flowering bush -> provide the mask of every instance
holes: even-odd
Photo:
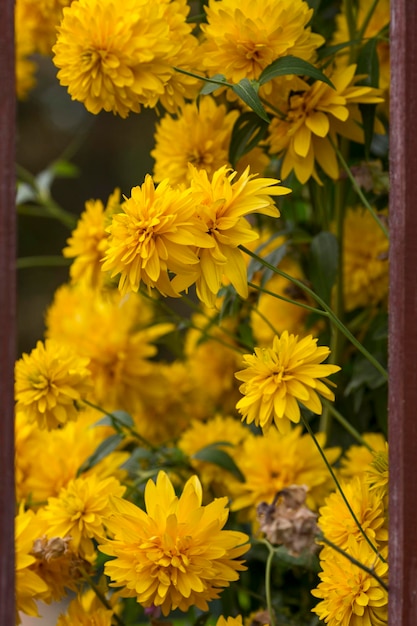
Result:
[[[144,109],[156,109],[151,171],[128,190],[112,179],[109,197],[87,199],[79,218],[52,198],[50,185],[59,172],[73,172],[71,163],[61,157],[37,177],[21,170],[17,199],[18,211],[56,218],[70,228],[59,263],[69,265],[68,280],[57,288],[46,310],[44,337],[16,362],[16,592],[18,617],[42,613],[42,604],[63,601],[57,626],[159,624],[235,626],[285,625],[380,626],[388,622],[388,460],[386,436],[386,343],[388,278],[387,147],[389,79],[388,2],[367,0],[313,3],[302,0],[155,0],[152,4],[144,0],[16,0],[16,87],[19,98],[28,98],[41,57],[51,57],[60,85],[90,113],[142,119]],[[25,260],[26,266],[55,261],[44,257]]]

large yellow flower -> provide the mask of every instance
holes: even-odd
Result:
[[[389,241],[368,210],[350,209],[346,213],[344,224],[344,258],[343,267],[345,308],[349,311],[358,307],[373,306],[379,303],[386,302],[388,294],[389,272],[388,253]]]
[[[58,537],[71,537],[70,545],[74,552],[83,558],[89,560],[94,552],[94,545],[92,539],[102,540],[105,534],[104,527],[112,511],[111,496],[122,496],[126,489],[115,478],[111,477],[100,480],[93,473],[88,476],[81,476],[70,481],[68,485],[60,491],[58,497],[52,497],[48,499],[48,503],[39,513],[40,519],[47,522],[48,528],[46,534],[47,538]]]
[[[239,455],[234,458],[245,478],[245,482],[234,481],[232,485],[232,510],[245,510],[245,514],[250,520],[255,518],[257,505],[263,502],[271,503],[278,492],[291,485],[304,485],[308,486],[307,503],[310,508],[317,509],[334,486],[333,480],[310,435],[302,433],[301,427],[296,427],[284,435],[275,429],[271,429],[262,436],[250,436],[244,441]],[[338,448],[324,448],[325,442],[323,434],[318,434],[318,439],[330,464],[334,464],[341,452]]]
[[[137,292],[142,282],[150,288],[155,287],[164,295],[176,296],[193,281],[191,268],[198,264],[198,258],[190,246],[213,246],[211,239],[205,232],[204,224],[195,218],[195,199],[190,190],[173,189],[166,178],[155,188],[152,178],[147,174],[144,184],[133,188],[130,197],[122,204],[123,213],[114,214],[109,230],[110,236],[102,271],[111,271],[113,276],[120,274],[119,288],[122,293]],[[168,271],[177,273],[178,291],[172,287]]]
[[[324,41],[321,36],[313,33],[308,25],[314,12],[304,0],[282,0],[278,3],[274,0],[223,0],[219,2],[211,0],[205,8],[207,15],[207,24],[202,24],[201,28],[206,38],[206,42],[202,44],[203,64],[212,75],[218,73],[224,74],[228,80],[236,83],[245,77],[251,79],[258,78],[263,69],[279,57],[293,55],[309,60],[314,59],[315,51]]]
[[[148,481],[145,491],[146,513],[134,505],[122,499],[114,498],[113,502],[117,511],[106,525],[114,537],[99,547],[103,552],[115,558],[105,563],[105,572],[112,580],[112,585],[122,588],[121,595],[135,598],[144,606],[160,606],[164,615],[177,608],[185,612],[193,605],[204,611],[208,610],[207,602],[219,597],[220,592],[239,577],[238,572],[245,568],[240,558],[249,548],[247,535],[242,532],[223,530],[228,517],[227,498],[220,498],[203,507],[201,485],[196,476],[189,479],[185,485],[181,496],[177,497],[169,478],[164,472],[159,472],[156,483]]]
[[[260,178],[249,174],[249,168],[235,181],[236,173],[224,166],[215,172],[210,180],[205,170],[198,170],[190,165],[192,175],[191,184],[197,215],[211,239],[212,246],[199,250],[199,274],[196,280],[197,295],[202,302],[210,307],[214,306],[224,276],[228,279],[242,298],[248,298],[247,271],[243,253],[238,249],[238,245],[244,245],[258,238],[258,234],[244,217],[249,214],[258,213],[278,218],[280,214],[273,202],[271,196],[278,196],[290,193],[290,189],[277,185],[281,181],[271,178]]]
[[[351,562],[349,559],[329,548],[325,548],[326,558],[321,561],[322,571],[319,575],[321,581],[316,589],[312,590],[313,595],[321,599],[313,610],[327,626],[385,626],[388,622],[388,593],[372,575]],[[387,582],[388,565],[379,559],[365,542],[356,544],[352,538],[349,544],[349,554],[369,569],[373,570],[375,574]]]
[[[283,157],[281,176],[284,180],[293,170],[300,183],[305,183],[312,176],[318,180],[316,161],[326,174],[333,179],[339,179],[339,168],[335,151],[330,140],[336,143],[338,134],[357,142],[363,143],[363,132],[360,124],[359,103],[378,103],[384,101],[380,96],[380,90],[355,84],[360,77],[355,77],[356,65],[351,65],[328,72],[335,89],[320,80],[310,85],[297,79],[294,90],[289,80],[285,88],[273,91],[279,94],[277,101],[272,98],[271,103],[277,106],[282,113],[282,117],[274,117],[270,125],[268,142],[271,154],[277,154]]]
[[[15,386],[16,410],[26,413],[29,421],[37,422],[41,428],[52,429],[64,424],[69,420],[75,420],[78,415],[75,401],[79,400],[90,391],[89,372],[88,368],[89,360],[78,356],[73,349],[47,339],[45,343],[38,341],[36,346],[29,355],[25,353],[15,366]]]
[[[128,0],[122,3],[111,0],[77,0],[64,10],[64,16],[59,28],[57,42],[53,48],[55,65],[59,68],[58,77],[61,83],[66,86],[73,99],[82,101],[90,112],[97,113],[103,109],[126,117],[130,111],[139,112],[141,105],[153,107],[165,93],[166,87],[173,75],[178,53],[184,44],[184,36],[195,44],[190,25],[186,24],[187,7],[184,0],[174,0],[170,3],[163,0],[151,3],[144,0]],[[184,93],[171,85],[171,99],[183,101]],[[188,83],[180,80],[184,92]],[[177,10],[177,19],[173,17]]]
[[[329,347],[318,347],[316,340],[310,334],[299,341],[297,336],[284,331],[280,337],[274,336],[272,348],[255,348],[254,354],[243,356],[246,368],[236,373],[236,377],[244,383],[239,388],[244,397],[239,400],[236,407],[248,423],[254,423],[267,430],[274,421],[277,428],[285,432],[289,427],[289,421],[296,423],[300,420],[299,402],[316,414],[321,414],[322,406],[319,395],[329,400],[334,400],[334,394],[328,387],[329,382],[325,377],[340,370],[339,366],[322,363],[330,353]]]
[[[110,196],[105,208],[101,200],[90,200],[85,203],[85,210],[81,215],[77,225],[63,250],[63,256],[69,258],[75,258],[70,268],[70,276],[73,283],[80,283],[88,286],[97,287],[102,284],[104,276],[101,269],[104,253],[107,247],[108,234],[106,230],[110,217],[117,209],[120,203],[120,192],[117,188]]]

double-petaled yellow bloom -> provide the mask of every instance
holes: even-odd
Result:
[[[239,577],[238,572],[245,569],[240,557],[249,549],[248,536],[242,532],[223,530],[228,517],[227,498],[219,498],[203,507],[201,485],[196,475],[188,480],[181,495],[177,498],[172,484],[165,472],[159,472],[156,482],[148,481],[145,491],[146,512],[121,498],[112,498],[116,512],[106,524],[113,538],[99,547],[101,551],[115,558],[105,563],[105,573],[111,578],[113,586],[122,587],[121,596],[136,597],[137,601],[145,607],[155,606],[160,607],[164,615],[177,608],[184,611],[194,606],[204,611],[208,610],[207,602],[219,597],[220,592]]]
[[[299,401],[308,409],[317,414],[321,414],[322,406],[319,395],[329,400],[334,400],[334,395],[327,385],[326,377],[340,370],[340,366],[322,363],[330,353],[329,347],[317,347],[317,340],[310,335],[299,340],[297,336],[284,331],[280,337],[275,336],[271,348],[255,348],[254,354],[243,356],[246,368],[236,373],[236,377],[244,383],[239,387],[243,396],[237,404],[237,408],[247,422],[253,423],[267,430],[274,422],[279,430],[288,431],[290,421],[296,423],[300,420]]]

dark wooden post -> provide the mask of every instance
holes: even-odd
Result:
[[[389,411],[390,478],[389,626],[417,626],[417,473],[416,469],[417,457],[417,113],[417,2],[413,0],[391,0],[391,121],[390,141],[391,195],[390,218],[391,243],[390,256],[390,293],[389,370],[390,376]]]
[[[0,625],[15,624],[14,563],[14,526],[15,504],[14,479],[14,414],[13,373],[15,357],[15,248],[15,118],[14,30],[14,0],[1,0],[0,5]]]

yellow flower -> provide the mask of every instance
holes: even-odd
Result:
[[[157,353],[157,349],[153,342],[174,328],[171,323],[151,324],[152,314],[148,303],[144,297],[134,294],[124,298],[117,290],[103,293],[87,288],[62,286],[57,292],[53,303],[47,314],[47,335],[67,345],[71,345],[78,354],[89,359],[89,370],[94,389],[88,398],[109,410],[121,409],[132,412],[142,405],[143,394],[149,395],[155,385],[159,385],[154,374],[158,374],[157,365],[151,360]]]
[[[385,437],[381,434],[371,433],[364,433],[362,436],[364,440],[371,448],[373,452],[364,445],[354,445],[350,446],[341,459],[340,468],[340,474],[344,479],[348,479],[354,476],[361,476],[365,475],[374,459],[376,453],[385,451],[386,447]]]
[[[244,440],[249,436],[250,432],[237,418],[216,415],[215,417],[204,422],[193,420],[190,426],[182,435],[177,444],[180,449],[189,457],[191,464],[200,477],[204,488],[213,491],[215,495],[229,495],[229,482],[233,479],[233,475],[225,469],[214,463],[200,460],[194,457],[201,449],[213,444],[218,444],[218,448],[226,453],[236,461],[242,453],[241,447]]]
[[[186,24],[187,9],[183,0],[168,3],[163,0],[151,3],[144,0],[128,0],[122,4],[111,0],[76,0],[66,9],[59,29],[57,42],[53,48],[55,65],[59,68],[58,77],[62,85],[67,86],[71,97],[84,103],[89,111],[96,114],[103,109],[127,117],[130,111],[139,112],[141,105],[154,107],[160,98],[164,96],[168,84],[174,73],[175,60],[184,43],[180,39],[186,35],[186,41],[190,46],[189,37],[195,46],[190,25]],[[176,85],[170,87],[170,97],[178,104],[178,98],[183,101],[184,95]],[[179,79],[183,92],[188,82]],[[172,18],[177,10],[177,19]]]
[[[365,480],[369,486],[370,490],[376,492],[384,501],[386,509],[388,504],[387,500],[388,498],[389,473],[388,462],[388,443],[386,443],[384,450],[376,452],[365,475]]]
[[[246,265],[243,254],[237,247],[258,239],[258,235],[244,216],[249,214],[258,213],[278,218],[280,214],[271,197],[290,193],[290,189],[277,185],[281,181],[271,178],[260,178],[249,174],[249,167],[235,182],[236,172],[224,166],[217,170],[210,180],[205,170],[198,170],[190,165],[192,177],[191,184],[197,215],[211,238],[212,246],[199,250],[199,275],[196,280],[197,295],[202,302],[212,308],[215,304],[217,295],[222,283],[223,275],[229,280],[242,298],[247,298],[248,293]]]
[[[100,480],[94,473],[71,480],[66,487],[61,490],[58,496],[49,498],[48,503],[39,513],[40,519],[48,523],[47,537],[71,537],[70,545],[73,551],[83,558],[90,560],[94,550],[92,539],[102,540],[105,534],[104,527],[111,512],[112,508],[110,496],[122,496],[126,489],[115,478],[111,477]]]
[[[35,600],[40,598],[44,593],[48,592],[48,585],[32,569],[37,559],[31,553],[35,539],[39,536],[38,526],[34,512],[30,510],[24,511],[21,509],[15,519],[16,574],[16,610],[32,616],[39,616]],[[21,623],[17,616],[17,624]]]
[[[15,366],[15,386],[16,410],[26,413],[29,421],[37,422],[41,428],[52,429],[64,424],[69,420],[77,419],[78,414],[75,402],[87,394],[90,390],[88,364],[88,359],[80,357],[69,347],[61,345],[47,339],[45,343],[38,341],[36,346],[29,355],[25,353]]]
[[[96,595],[94,591],[90,588],[86,593],[79,595],[71,601],[65,614],[60,614],[57,621],[56,626],[111,626],[112,622],[112,618],[114,613],[112,609],[106,608]]]
[[[210,176],[223,165],[228,163],[228,152],[233,125],[239,115],[237,111],[227,112],[224,104],[218,105],[211,96],[201,97],[199,103],[186,104],[177,118],[166,115],[157,125],[155,137],[155,147],[151,154],[155,160],[154,173],[154,180],[159,181],[165,178],[169,178],[171,185],[188,182],[190,177],[189,162],[199,169],[205,169]]]
[[[346,212],[344,223],[344,261],[343,265],[345,308],[350,311],[358,307],[373,306],[381,302],[386,302],[388,294],[389,272],[388,254],[389,244],[388,239],[376,223],[368,210],[350,209]]]
[[[189,190],[172,189],[167,178],[155,188],[152,178],[147,174],[144,184],[133,188],[130,197],[122,204],[123,213],[115,214],[109,228],[110,236],[103,266],[104,271],[110,270],[113,276],[120,273],[119,288],[122,293],[137,292],[142,282],[150,288],[155,287],[164,295],[176,296],[193,281],[186,278],[193,275],[191,267],[198,264],[198,256],[191,250],[192,245],[198,246],[213,245],[209,236],[205,233],[203,224],[199,223],[195,217],[195,199]],[[168,271],[174,272],[180,282],[179,291],[172,287]]]
[[[202,46],[203,64],[212,75],[218,73],[224,74],[229,81],[236,83],[245,77],[252,79],[258,78],[263,69],[279,57],[293,55],[308,60],[314,58],[315,51],[324,41],[321,36],[313,33],[308,25],[314,11],[302,0],[282,0],[277,4],[275,0],[223,0],[219,3],[211,0],[205,8],[207,15],[207,24],[202,24],[201,28],[206,39]]]
[[[280,337],[274,336],[272,348],[255,348],[255,354],[243,356],[246,368],[236,373],[235,377],[244,382],[239,388],[244,397],[239,400],[236,407],[249,424],[253,422],[266,430],[274,422],[277,428],[285,432],[289,427],[289,420],[295,423],[300,421],[300,410],[298,402],[302,403],[306,408],[317,414],[321,414],[322,406],[319,395],[329,400],[334,400],[334,395],[327,386],[329,382],[325,377],[340,370],[339,366],[322,363],[330,353],[329,347],[318,347],[316,340],[310,334],[299,341],[297,336],[284,331]]]
[[[388,540],[384,504],[379,494],[371,490],[363,478],[355,477],[351,481],[342,483],[343,492],[363,530],[373,544],[377,547]],[[351,537],[358,543],[365,540],[339,491],[335,491],[327,498],[324,506],[320,508],[320,517],[318,521],[319,526],[325,538],[346,551]]]
[[[101,286],[104,276],[101,269],[104,253],[107,247],[108,234],[106,230],[110,216],[116,211],[120,203],[120,192],[118,188],[110,195],[106,208],[100,200],[90,200],[85,203],[85,210],[81,215],[77,225],[67,242],[68,246],[63,249],[63,257],[75,259],[70,268],[70,276],[73,283],[79,283],[94,287]]]
[[[321,581],[316,589],[312,590],[312,594],[322,600],[312,610],[318,615],[320,620],[329,626],[382,626],[388,624],[388,593],[373,576],[330,548],[326,548],[327,559],[321,561],[323,571],[319,575]],[[388,565],[379,559],[364,541],[357,545],[352,538],[349,544],[349,554],[374,572],[387,583]]]
[[[208,610],[208,601],[218,598],[221,590],[239,577],[238,572],[245,568],[240,558],[249,548],[247,534],[223,529],[228,517],[227,498],[220,498],[202,507],[202,488],[197,476],[190,478],[185,485],[182,493],[178,498],[169,479],[165,472],[160,472],[155,483],[149,479],[145,491],[146,513],[133,504],[121,499],[112,499],[117,512],[106,525],[115,537],[99,547],[103,552],[115,558],[105,563],[105,572],[112,580],[112,586],[122,587],[121,595],[136,598],[144,607],[159,606],[165,616],[177,608],[186,612],[192,605],[204,611]]]
[[[34,30],[34,35],[35,51],[44,55],[51,55],[52,47],[56,40],[56,31],[62,18],[63,8],[71,4],[71,0],[18,0],[25,8],[25,12],[29,21],[33,24]]]
[[[339,169],[336,154],[330,140],[336,143],[338,134],[357,142],[363,143],[363,132],[359,125],[360,119],[358,104],[383,102],[379,90],[369,87],[354,85],[361,77],[355,75],[356,65],[351,65],[328,72],[335,89],[320,80],[310,85],[297,79],[296,90],[292,90],[290,81],[285,90],[277,90],[279,94],[279,102],[272,101],[282,112],[284,117],[274,117],[270,125],[268,142],[271,154],[283,155],[281,176],[284,180],[293,169],[300,183],[305,183],[312,175],[317,181],[316,161],[330,178],[339,179]]]
[[[31,14],[26,0],[17,0],[15,6],[15,47],[16,65],[15,69],[16,75],[16,90],[17,98],[21,100],[25,99],[35,84],[34,74],[37,66],[29,57],[35,52],[35,35],[36,21]]]
[[[229,617],[225,618],[222,614],[218,619],[216,623],[216,626],[243,626],[242,617],[241,615],[240,615],[236,617]]]
[[[263,502],[272,502],[277,493],[283,489],[292,485],[306,485],[308,489],[306,502],[310,508],[317,509],[323,502],[325,497],[334,487],[333,480],[310,435],[302,433],[301,427],[295,427],[286,434],[282,434],[275,429],[271,429],[262,436],[251,436],[244,440],[240,453],[235,459],[238,466],[245,478],[245,482],[234,481],[232,488],[233,495],[231,509],[236,510],[246,509],[245,513],[251,520],[255,518],[257,505]],[[334,464],[340,453],[339,448],[324,448],[325,442],[323,434],[316,435],[330,464]]]

